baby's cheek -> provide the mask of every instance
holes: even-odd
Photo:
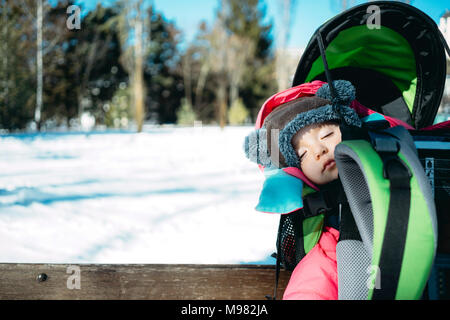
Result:
[[[322,174],[322,168],[316,163],[305,163],[305,165],[301,168],[303,173],[304,173],[307,178],[312,181],[320,181]]]
[[[321,177],[319,176],[323,175],[322,168],[324,168],[320,165],[315,165],[314,172],[316,176],[317,174],[317,177]]]
[[[303,160],[301,163],[300,168],[304,175],[305,175],[309,180],[311,176],[311,172],[310,167],[307,162],[308,161]]]

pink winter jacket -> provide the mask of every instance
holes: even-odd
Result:
[[[336,254],[336,247],[340,233],[336,229],[329,227],[325,227],[319,241],[298,264],[292,273],[288,284],[283,296],[283,300],[338,300],[338,284]]]

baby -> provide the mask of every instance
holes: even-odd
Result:
[[[349,105],[355,98],[354,87],[347,81],[334,81],[340,101],[333,100],[327,84],[322,85],[313,96],[305,96],[297,98],[299,94],[294,87],[271,97],[266,103],[273,107],[265,118],[262,128],[255,131],[245,138],[245,151],[248,158],[265,167],[269,172],[260,195],[257,211],[287,214],[301,209],[303,205],[302,197],[304,184],[318,190],[338,179],[338,170],[334,158],[335,147],[342,141],[341,126],[354,127],[361,127],[361,121],[357,113]],[[336,245],[339,239],[339,220],[331,225],[326,218],[320,236],[316,244],[307,252],[294,269],[283,297],[285,299],[338,299],[338,292],[336,257]],[[311,234],[312,230],[303,230],[303,234]],[[294,99],[288,100],[288,95],[293,95]]]

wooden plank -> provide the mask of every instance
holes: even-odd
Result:
[[[271,265],[196,265],[150,264],[135,265],[115,264],[108,265],[96,264],[82,264],[78,265],[58,264],[21,264],[7,263],[0,265],[0,299],[19,299],[23,300],[34,299],[87,299],[132,299],[173,300],[184,299],[264,300],[266,294],[273,294],[275,279],[275,267]],[[281,270],[277,296],[281,298],[290,276],[290,272]],[[48,277],[43,281],[37,281],[39,274],[44,274]],[[79,277],[71,267],[79,268]],[[75,288],[79,282],[79,289]]]

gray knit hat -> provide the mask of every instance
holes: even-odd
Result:
[[[290,167],[300,167],[300,160],[291,142],[294,135],[301,129],[309,125],[332,121],[343,122],[351,126],[361,127],[361,122],[356,112],[349,105],[355,98],[355,88],[349,81],[343,80],[332,81],[338,98],[332,98],[328,84],[325,84],[317,90],[316,95],[311,97],[302,97],[282,104],[272,111],[265,119],[262,128],[254,131],[245,138],[244,145],[244,150],[246,155],[250,160],[266,167],[275,167],[279,168]]]

